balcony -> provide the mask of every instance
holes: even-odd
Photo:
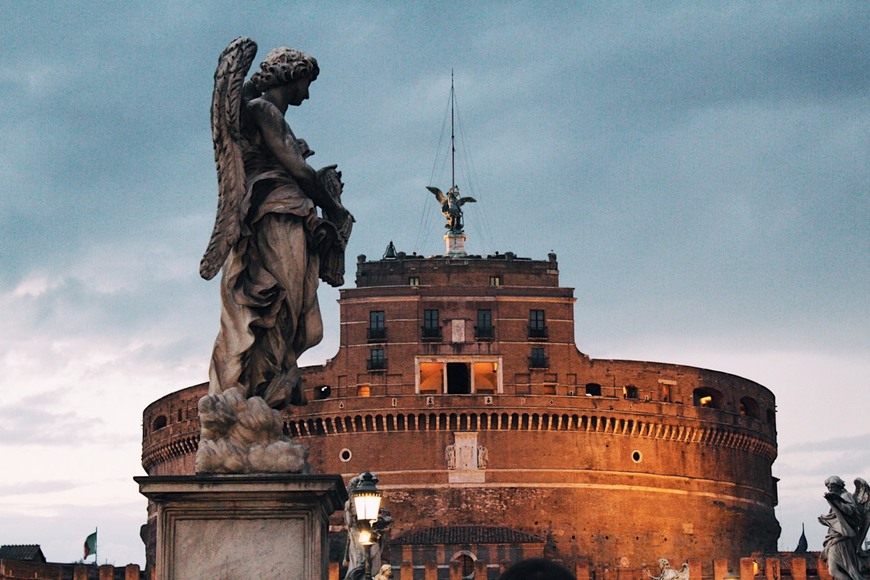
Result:
[[[483,342],[488,342],[494,340],[494,327],[490,326],[474,326],[475,336],[475,340]]]
[[[376,372],[379,371],[386,371],[387,367],[387,360],[384,358],[380,359],[377,358],[373,359],[366,359],[366,367],[368,371]]]
[[[528,330],[528,336],[530,340],[548,340],[548,326],[536,327],[530,326]]]
[[[386,342],[386,328],[367,328],[367,338],[368,342]]]
[[[421,339],[424,341],[442,341],[442,331],[441,327],[430,327],[423,326],[421,329]]]
[[[548,368],[548,357],[544,356],[533,356],[529,358],[529,369],[543,369]]]

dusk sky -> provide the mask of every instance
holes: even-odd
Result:
[[[289,125],[314,148],[313,166],[337,163],[345,178],[344,202],[357,219],[348,253],[349,284],[358,253],[379,259],[390,240],[406,253],[443,253],[443,223],[427,185],[450,186],[444,128],[453,69],[461,130],[457,182],[480,203],[465,206],[469,252],[477,254],[511,251],[537,260],[557,252],[562,285],[575,289],[576,346],[591,357],[671,362],[725,371],[760,382],[776,394],[779,452],[772,474],[779,479],[780,550],[794,550],[804,522],[811,550],[821,549],[824,478],[870,476],[870,2],[650,3],[497,2],[489,3],[112,2],[0,2],[0,130],[0,310],[0,544],[40,544],[50,562],[79,560],[85,537],[99,527],[99,562],[145,564],[139,528],[146,520],[146,502],[131,477],[145,474],[140,465],[142,409],[161,396],[205,380],[219,313],[218,281],[203,282],[197,270],[215,218],[216,184],[209,120],[212,80],[219,53],[235,36],[251,36],[261,48],[256,63],[274,46],[289,45],[317,57],[321,70],[308,102],[287,112]],[[338,351],[338,291],[321,289],[327,338],[303,362],[320,363]]]

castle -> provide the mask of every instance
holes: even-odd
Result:
[[[351,476],[367,470],[378,473],[385,504],[395,519],[390,538],[391,562],[461,562],[465,577],[473,577],[474,561],[496,562],[541,554],[570,563],[583,560],[598,568],[636,569],[665,557],[681,562],[690,558],[737,560],[754,552],[775,552],[780,529],[774,514],[778,491],[770,469],[777,453],[774,394],[760,384],[727,373],[675,364],[590,358],[575,346],[574,289],[560,287],[557,256],[551,253],[545,261],[522,258],[510,252],[484,256],[466,255],[463,235],[449,240],[446,255],[427,257],[397,252],[391,242],[382,259],[357,258],[356,286],[340,290],[340,347],[325,365],[303,368],[308,405],[285,412],[286,430],[309,448],[313,471]],[[144,410],[142,464],[149,475],[193,474],[199,427],[195,409],[208,384],[201,384],[168,394]]]

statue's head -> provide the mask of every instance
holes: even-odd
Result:
[[[838,476],[834,475],[829,477],[825,480],[825,484],[828,489],[841,489],[839,490],[845,489],[845,482]]]
[[[252,75],[250,81],[261,92],[299,80],[306,79],[312,82],[316,79],[319,73],[319,69],[316,59],[298,50],[287,47],[279,47],[270,51],[260,66],[260,70]]]
[[[664,570],[670,568],[669,560],[665,558],[661,558],[658,562],[660,570]]]

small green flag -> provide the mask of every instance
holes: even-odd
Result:
[[[87,537],[84,543],[84,558],[88,558],[92,554],[96,554],[97,533],[96,531]]]

